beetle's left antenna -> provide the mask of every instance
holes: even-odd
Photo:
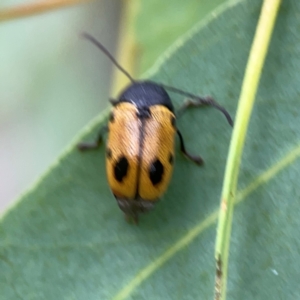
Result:
[[[134,83],[135,81],[129,73],[121,66],[120,65],[106,48],[98,41],[92,36],[87,33],[84,32],[80,35],[84,38],[88,40],[92,43],[104,53],[113,63],[120,71],[130,79],[130,81]]]

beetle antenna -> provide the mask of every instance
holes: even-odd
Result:
[[[104,53],[113,63],[123,74],[127,76],[130,81],[134,83],[135,81],[129,73],[120,65],[106,48],[97,40],[92,36],[89,34],[85,32],[84,32],[80,35],[84,38],[88,40],[92,43]]]
[[[179,94],[186,96],[190,98],[198,101],[198,106],[199,104],[212,106],[214,107],[223,113],[227,120],[230,125],[233,126],[233,121],[230,115],[225,108],[218,104],[213,98],[209,97],[200,97],[196,95],[190,93],[174,87],[159,83],[155,83],[166,89]]]

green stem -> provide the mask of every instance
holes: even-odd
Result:
[[[223,186],[219,215],[215,253],[215,257],[217,265],[215,288],[215,300],[226,300],[226,292],[228,264],[230,240],[233,210],[237,186],[237,182],[241,157],[248,125],[254,102],[263,66],[266,56],[270,40],[281,0],[265,0],[263,4],[254,39],[247,65],[241,92],[237,112],[235,124],[229,150]]]

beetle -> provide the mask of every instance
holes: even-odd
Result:
[[[179,135],[180,149],[183,154],[198,165],[203,164],[203,159],[199,156],[195,156],[186,151],[183,137],[176,125],[176,116],[190,106],[200,106],[207,105],[215,107],[223,113],[232,127],[233,122],[228,112],[210,97],[201,97],[164,84],[154,82],[150,80],[135,81],[128,72],[122,68],[105,47],[91,35],[83,32],[83,37],[90,41],[96,46],[113,62],[115,66],[129,78],[131,83],[120,95],[117,100],[110,100],[113,107],[109,117],[108,125],[101,128],[95,143],[79,143],[78,148],[82,151],[98,148],[102,142],[103,134],[108,132],[106,151],[106,171],[109,185],[121,210],[125,213],[126,218],[137,223],[139,214],[149,211],[167,189],[172,173],[175,155],[175,135]],[[189,97],[176,114],[167,90]]]

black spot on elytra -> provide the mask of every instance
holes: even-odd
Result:
[[[106,151],[106,155],[108,159],[111,159],[112,156],[112,152],[110,148],[107,148]]]
[[[157,183],[161,182],[164,171],[164,168],[162,164],[159,159],[157,159],[152,163],[151,163],[149,171],[149,176],[152,183],[154,185],[159,184]]]
[[[172,153],[170,153],[169,156],[169,163],[172,165],[174,162],[174,157]]]
[[[124,156],[121,156],[115,165],[114,168],[114,175],[116,180],[120,182],[122,182],[123,179],[126,175],[128,171],[129,164],[127,158]]]

